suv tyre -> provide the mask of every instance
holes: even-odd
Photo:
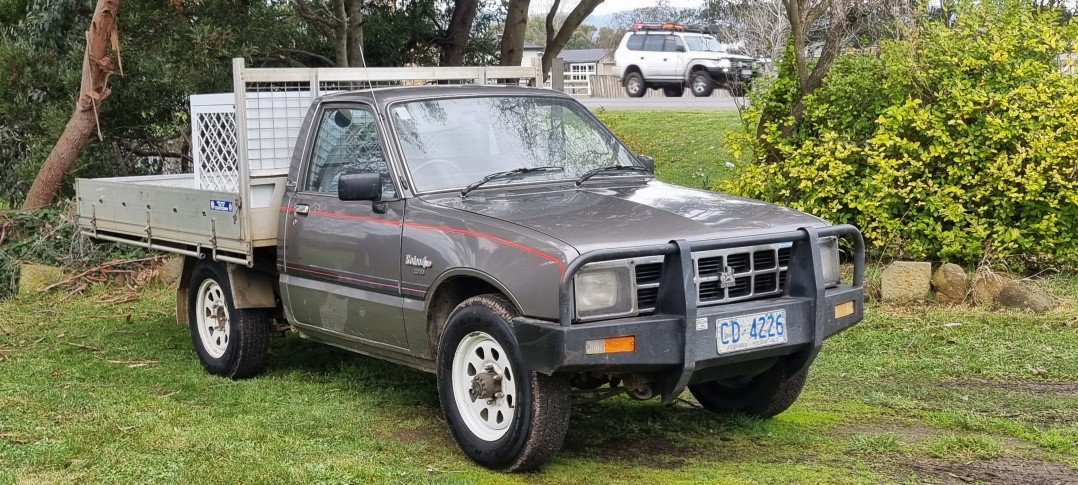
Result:
[[[645,95],[647,88],[642,75],[638,72],[632,72],[625,76],[625,89],[628,96],[636,98],[642,97]]]
[[[705,71],[695,71],[690,78],[690,87],[695,97],[709,97],[713,92],[715,85],[709,74]]]

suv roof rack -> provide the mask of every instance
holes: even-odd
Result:
[[[717,30],[717,26],[705,25],[683,25],[672,22],[640,22],[633,24],[632,28],[633,32],[674,32],[697,33],[714,34]]]
[[[684,27],[678,24],[669,22],[665,23],[661,22],[642,22],[633,24],[633,32],[662,31],[684,31]]]

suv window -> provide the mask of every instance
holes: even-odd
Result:
[[[665,39],[669,37],[664,35],[647,35],[645,37],[644,50],[649,51],[655,51],[660,52],[664,50],[663,48]]]
[[[665,41],[663,50],[666,52],[678,52],[678,47],[682,45],[681,41],[675,36],[668,36]]]
[[[325,110],[321,118],[312,153],[307,180],[304,187],[306,191],[336,194],[338,181],[341,175],[357,173],[379,173],[382,178],[384,200],[395,198],[395,189],[389,175],[389,170],[379,138],[377,124],[372,113],[364,108],[330,108]]]
[[[626,46],[630,50],[637,50],[635,51],[643,50],[645,38],[646,36],[638,34],[632,34],[629,39]]]

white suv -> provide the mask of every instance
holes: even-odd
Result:
[[[729,53],[724,45],[714,37],[702,32],[687,32],[683,27],[668,24],[660,26],[634,26],[635,31],[625,34],[614,54],[614,73],[621,81],[630,97],[642,97],[648,89],[662,89],[667,97],[681,97],[685,87],[690,88],[694,96],[701,97],[710,96],[716,86],[728,89],[733,96],[743,96],[755,75],[753,67],[754,58]]]

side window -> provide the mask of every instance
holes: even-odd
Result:
[[[678,52],[678,47],[682,45],[681,41],[675,36],[668,36],[665,41],[664,48],[664,52]]]
[[[627,49],[637,51],[644,50],[644,42],[646,36],[637,34],[632,34],[629,39],[627,43]]]
[[[645,41],[644,50],[649,51],[655,51],[659,52],[663,51],[664,40],[670,36],[656,35],[647,35]]]
[[[382,176],[383,199],[391,199],[396,197],[395,191],[379,137],[377,123],[372,113],[366,109],[358,108],[328,108],[323,112],[314,144],[306,183],[304,187],[305,191],[336,194],[338,181],[341,175],[357,173],[378,173]]]

